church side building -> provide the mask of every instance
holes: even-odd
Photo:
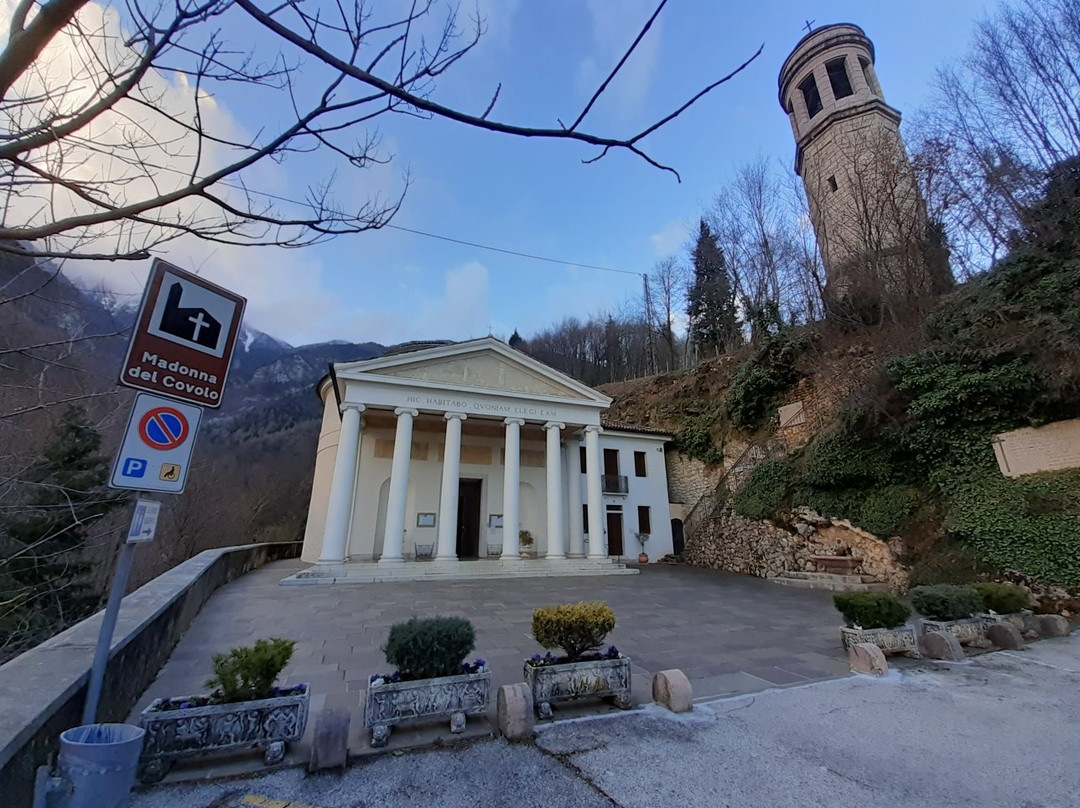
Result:
[[[611,399],[491,337],[461,343],[403,346],[378,359],[337,364],[318,387],[324,410],[302,558],[320,567],[398,568],[420,559],[433,559],[436,568],[496,557],[515,567],[579,558],[610,568],[610,561],[638,556],[638,534],[649,534],[644,548],[654,560],[672,551],[665,454],[670,435],[600,426]],[[522,530],[532,537],[535,559],[520,559]]]

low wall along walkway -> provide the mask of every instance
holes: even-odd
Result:
[[[154,579],[123,599],[104,680],[98,719],[105,722],[122,722],[151,682],[194,617],[218,587],[269,561],[299,556],[300,542],[256,544],[205,551]],[[58,749],[59,733],[80,723],[88,679],[102,618],[99,612],[0,667],[0,806],[31,805],[35,771]]]

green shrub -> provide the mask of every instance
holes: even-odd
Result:
[[[1075,470],[1009,479],[1001,476],[995,468],[957,482],[951,493],[945,527],[952,536],[971,546],[986,563],[994,568],[1017,570],[1043,581],[1071,586],[1080,586],[1080,471]]]
[[[776,518],[783,506],[788,492],[797,480],[797,474],[789,459],[782,459],[764,461],[755,467],[745,485],[737,492],[732,501],[734,511],[745,518],[757,520]]]
[[[978,592],[970,586],[961,586],[949,584],[915,587],[910,594],[912,604],[918,612],[929,619],[937,621],[950,621],[971,617],[982,609],[982,600]]]
[[[870,489],[855,489],[836,492],[811,489],[801,489],[794,494],[794,504],[808,506],[823,516],[847,519],[854,525],[882,538],[886,538],[901,534],[922,503],[921,493],[915,488],[897,485]]]
[[[224,654],[213,655],[214,676],[206,681],[206,686],[213,689],[215,703],[228,703],[271,698],[276,680],[293,655],[296,642],[278,638],[258,639],[251,647],[237,647]]]
[[[475,648],[475,629],[469,620],[459,617],[448,617],[418,618],[414,617],[406,622],[392,625],[383,650],[388,663],[396,667],[406,678],[421,679],[449,676],[461,673],[464,659]]]
[[[735,374],[725,400],[725,412],[730,423],[737,429],[754,432],[765,423],[774,413],[780,396],[793,387],[800,380],[795,364],[804,346],[803,340],[791,337],[786,332],[767,336],[755,355],[741,366]]]
[[[603,602],[568,604],[540,608],[534,611],[532,619],[532,631],[535,639],[544,649],[561,648],[570,662],[580,659],[582,655],[599,648],[606,636],[615,626],[615,613]]]
[[[712,411],[688,417],[674,437],[674,444],[678,451],[687,456],[701,461],[710,465],[722,464],[723,456],[713,437],[713,429],[720,415]]]
[[[865,629],[884,628],[890,629],[903,625],[911,613],[910,608],[894,596],[884,592],[850,592],[834,595],[834,605],[841,612],[847,624]]]
[[[896,471],[887,447],[882,444],[860,440],[847,428],[837,432],[816,437],[808,446],[805,453],[804,475],[806,483],[817,488],[865,487],[871,484],[889,484]]]
[[[927,548],[922,548],[911,560],[911,571],[909,577],[909,587],[939,584],[965,584],[995,570],[988,567],[971,547],[948,537],[942,537]]]
[[[978,592],[982,600],[984,610],[994,612],[998,614],[1013,614],[1028,608],[1030,602],[1029,593],[1024,589],[1011,583],[987,582],[973,584],[973,588]]]

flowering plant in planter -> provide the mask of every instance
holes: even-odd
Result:
[[[260,747],[266,748],[266,762],[271,765],[283,759],[286,743],[300,740],[306,727],[310,694],[308,684],[280,687],[275,682],[293,655],[295,643],[288,639],[258,639],[253,646],[236,648],[213,657],[214,676],[205,683],[213,691],[207,694],[157,699],[141,713],[141,724],[146,731],[141,758],[141,779],[151,782],[162,778],[174,760],[202,753]]]
[[[486,713],[490,696],[491,675],[483,658],[468,664],[465,659],[475,646],[475,630],[468,620],[458,617],[436,617],[423,619],[415,618],[392,626],[383,650],[388,663],[398,668],[389,675],[372,675],[367,693],[366,725],[372,731],[372,746],[382,746],[387,743],[392,725],[406,721],[449,717],[451,732],[458,733],[464,730],[466,715]]]
[[[532,623],[533,635],[539,644],[548,650],[543,657],[537,654],[524,662],[525,678],[533,693],[534,702],[542,718],[552,717],[551,703],[588,696],[613,697],[617,706],[630,707],[630,659],[611,646],[602,654],[600,649],[606,636],[615,626],[614,612],[604,603],[594,602],[545,607],[534,611]],[[556,648],[561,649],[564,655],[560,657],[550,651]]]

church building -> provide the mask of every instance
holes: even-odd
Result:
[[[628,572],[620,561],[635,559],[643,549],[653,560],[673,552],[665,457],[667,434],[604,425],[603,416],[612,399],[491,337],[458,343],[407,343],[376,359],[336,364],[317,387],[324,410],[302,558],[316,566],[297,576],[312,584],[322,579],[384,580],[463,573],[534,575]]]

